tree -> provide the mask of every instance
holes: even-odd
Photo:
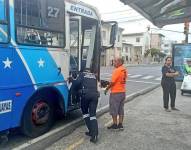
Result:
[[[159,58],[163,58],[166,57],[166,54],[161,52],[158,53],[159,57]]]
[[[160,52],[160,50],[155,48],[151,48],[150,50],[151,54],[152,57],[157,56]]]
[[[151,49],[146,50],[144,56],[147,57],[150,53],[151,55],[151,57],[157,56],[160,52],[160,50],[155,48],[151,48]]]

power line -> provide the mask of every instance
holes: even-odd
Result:
[[[100,14],[113,14],[123,12],[134,11],[136,11],[132,9],[128,9],[126,10],[116,11],[108,12],[104,12]]]
[[[181,33],[185,33],[182,31],[178,31],[165,29],[155,28],[151,28],[149,29],[156,30],[161,30],[170,32]],[[190,34],[191,34],[191,33],[187,33]]]
[[[129,16],[131,17],[127,17],[117,18],[108,18],[111,20],[115,20],[118,21],[116,20],[127,19],[131,18],[140,19],[144,19],[139,17],[141,16]]]
[[[116,22],[121,23],[134,22],[143,20],[147,20],[144,18],[140,18],[138,19],[134,19],[123,21],[118,21]]]

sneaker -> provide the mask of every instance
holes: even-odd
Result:
[[[171,110],[180,111],[180,110],[174,107],[172,107]]]
[[[90,141],[90,142],[95,143],[97,143],[98,139],[98,137],[96,136],[91,136]]]
[[[124,130],[124,128],[122,124],[120,124],[122,123],[118,124],[118,129],[120,130]]]
[[[167,112],[171,112],[169,109],[165,108],[166,113]]]
[[[118,128],[117,124],[112,124],[112,125],[107,127],[107,129],[118,129]]]
[[[90,132],[85,132],[86,137],[87,136],[91,136]]]

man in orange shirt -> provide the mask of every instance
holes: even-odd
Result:
[[[105,91],[105,95],[110,88],[111,90],[111,91],[109,103],[110,109],[110,115],[111,115],[113,120],[113,124],[107,128],[110,129],[123,129],[123,125],[124,111],[124,105],[126,88],[127,72],[126,68],[123,65],[123,60],[120,58],[116,58],[114,61],[114,66],[115,68],[112,74],[112,78],[110,83],[107,87]],[[118,115],[119,117],[119,122],[117,119]]]

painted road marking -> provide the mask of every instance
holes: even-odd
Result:
[[[153,82],[149,82],[141,81],[131,80],[127,80],[127,82],[132,82],[143,83],[154,84],[158,84],[160,83]]]
[[[100,75],[104,75],[108,76],[112,74],[110,73],[100,73]]]
[[[150,79],[155,77],[153,76],[148,75],[148,76],[143,77],[140,79]]]
[[[161,79],[161,77],[157,78],[154,80],[160,81]]]
[[[137,78],[143,76],[141,75],[135,75],[131,76],[128,77],[132,78]]]
[[[84,142],[84,138],[81,138],[81,139],[74,143],[68,146],[65,150],[73,150],[83,143]]]

